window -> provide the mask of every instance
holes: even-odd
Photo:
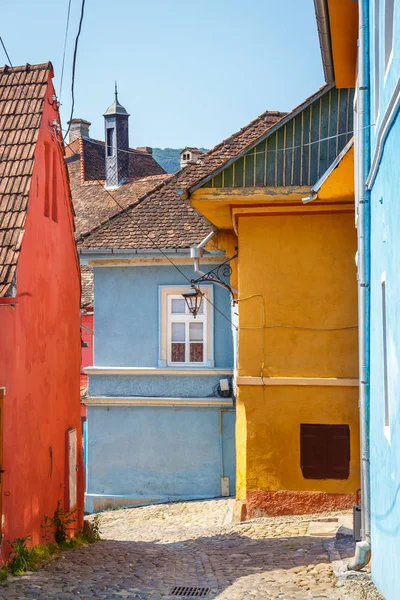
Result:
[[[106,138],[107,150],[107,156],[110,157],[114,155],[114,128],[109,128],[106,130],[106,134],[107,140]]]
[[[380,75],[379,71],[380,67],[380,54],[379,47],[380,29],[379,27],[380,23],[379,19],[380,11],[380,0],[375,0],[374,9],[374,109],[375,119],[376,121],[378,116],[379,110],[379,104],[380,92],[379,88],[380,82]]]
[[[212,307],[204,297],[198,314],[195,319],[188,309],[186,302],[182,296],[183,292],[187,291],[186,288],[172,286],[168,287],[161,286],[160,302],[161,314],[160,356],[159,365],[177,367],[181,366],[208,367],[213,367],[212,330]],[[201,289],[212,302],[212,286],[205,286]]]
[[[44,216],[49,218],[50,214],[50,183],[51,185],[50,176],[51,171],[50,166],[50,148],[48,142],[44,142],[44,168],[45,176],[44,195],[45,193],[44,202]]]
[[[393,48],[394,17],[394,0],[385,0],[384,30],[384,41],[385,63],[385,70],[387,69],[391,56]]]
[[[387,320],[386,297],[386,277],[384,272],[381,279],[381,295],[382,317],[382,336],[383,358],[383,383],[384,405],[384,423],[385,427],[389,427],[390,423],[389,406],[388,381],[388,361],[387,338]]]
[[[301,467],[304,478],[309,479],[347,479],[349,476],[350,464],[350,430],[348,425],[331,425],[309,424],[300,424],[300,456]]]
[[[57,223],[58,219],[58,215],[57,192],[58,192],[57,185],[58,180],[57,177],[58,161],[57,150],[55,147],[52,154],[52,220]]]

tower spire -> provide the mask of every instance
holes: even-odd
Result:
[[[117,83],[115,80],[115,101],[118,102],[118,96]]]

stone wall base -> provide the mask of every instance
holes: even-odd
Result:
[[[247,493],[247,499],[244,507],[242,502],[240,508],[236,509],[236,514],[240,514],[243,520],[256,517],[268,516],[295,515],[315,513],[330,511],[351,509],[355,501],[355,495],[351,494],[338,494],[322,492],[278,491],[273,492],[261,491],[255,491]]]

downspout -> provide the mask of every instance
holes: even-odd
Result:
[[[204,247],[215,235],[217,231],[211,231],[198,245],[190,248],[190,255],[194,260],[194,269],[195,273],[197,273],[202,276],[206,274],[200,270],[200,259],[204,253]]]
[[[371,554],[371,517],[370,494],[370,364],[370,193],[365,186],[370,167],[370,91],[369,68],[369,9],[368,0],[359,0],[359,34],[357,108],[358,150],[356,155],[358,160],[358,225],[357,229],[358,241],[358,299],[359,321],[359,370],[360,392],[359,402],[360,424],[362,515],[361,541],[356,544],[355,556],[347,566],[347,570],[360,570],[368,564]]]

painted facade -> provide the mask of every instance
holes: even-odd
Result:
[[[207,498],[233,494],[235,489],[235,413],[231,385],[233,365],[233,350],[231,325],[224,315],[229,310],[229,292],[211,283],[207,284],[201,313],[195,318],[188,312],[183,296],[195,275],[189,247],[200,244],[210,232],[210,225],[176,194],[161,199],[160,203],[147,201],[152,190],[159,190],[171,177],[163,174],[148,151],[129,149],[126,126],[129,115],[117,100],[105,113],[106,146],[88,138],[87,122],[83,123],[85,136],[75,138],[69,147],[72,152],[68,159],[72,186],[72,195],[82,233],[78,242],[82,268],[82,279],[89,271],[94,274],[93,309],[94,317],[93,364],[82,370],[90,378],[86,398],[86,487],[85,506],[88,511],[113,506],[186,499]],[[207,252],[201,265],[206,270],[214,268],[226,257],[218,250]],[[90,171],[94,159],[99,160],[101,151],[104,177],[95,187],[92,180],[100,170]],[[226,393],[221,391],[221,379],[228,381]],[[103,211],[103,219],[99,219],[98,211]]]
[[[181,274],[164,259],[163,264],[129,266],[129,257],[124,257],[120,265],[107,266],[107,256],[91,255],[88,250],[81,258],[94,264],[94,292],[95,312],[94,367],[85,369],[89,376],[89,387],[87,399],[87,462],[86,507],[88,511],[106,506],[221,496],[221,476],[229,477],[230,493],[234,493],[235,485],[234,429],[235,417],[232,399],[219,397],[215,392],[221,378],[231,378],[233,361],[231,328],[218,311],[225,313],[230,308],[227,291],[215,287],[211,296],[216,309],[207,305],[211,337],[207,364],[176,367],[168,363],[163,352],[163,291],[179,295],[188,288]],[[193,267],[176,262],[188,278],[193,277]]]
[[[52,123],[59,122],[59,112],[54,102],[53,71],[50,64],[0,69],[0,113],[6,115],[11,104],[19,107],[20,114],[13,109],[13,125],[23,136],[2,135],[2,187],[0,191],[0,229],[5,236],[0,236],[0,329],[1,333],[0,356],[1,462],[2,475],[0,489],[3,540],[29,536],[31,545],[42,543],[44,515],[53,516],[59,500],[66,510],[76,507],[81,508],[77,523],[81,527],[83,520],[83,470],[79,397],[79,367],[80,363],[79,304],[80,291],[79,266],[74,240],[73,212],[61,144]],[[6,559],[9,548],[4,540],[1,546],[1,558]],[[11,148],[13,169],[9,169],[8,152]],[[11,243],[7,253],[3,252],[7,240]],[[6,262],[10,255],[15,256],[10,264]],[[32,102],[24,101],[29,92]],[[6,279],[12,270],[11,280]]]
[[[229,257],[238,246],[238,259],[234,261],[235,272],[232,280],[237,288],[238,348],[236,443],[237,447],[237,511],[242,518],[260,515],[303,513],[352,506],[359,483],[358,374],[357,345],[357,292],[355,263],[356,235],[354,224],[354,186],[347,176],[353,172],[352,123],[352,90],[326,86],[288,115],[284,116],[221,168],[189,189],[192,204],[222,231],[215,244],[224,248]],[[327,430],[333,435],[327,448],[322,438]],[[326,465],[318,462],[325,452],[330,455]]]

